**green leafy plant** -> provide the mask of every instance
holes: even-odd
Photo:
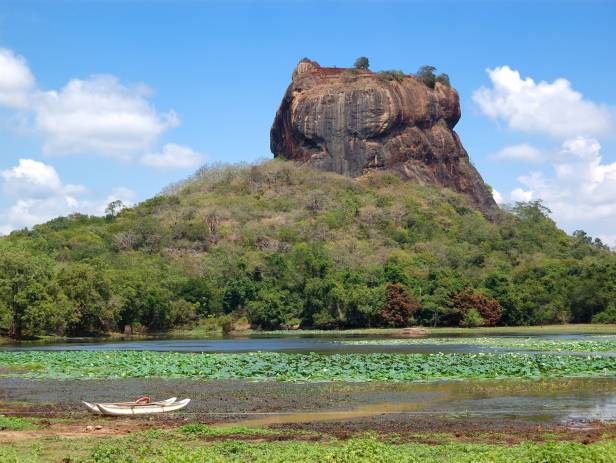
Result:
[[[119,351],[105,352],[83,351],[49,352],[26,351],[22,352],[0,352],[0,367],[26,365],[38,363],[46,366],[42,370],[13,372],[14,375],[39,378],[75,379],[127,377],[158,377],[212,379],[235,379],[289,381],[420,381],[442,379],[529,377],[598,376],[612,376],[616,374],[616,357],[510,353],[468,354],[401,354],[383,353],[361,354],[296,354],[265,352],[238,354],[203,354],[160,352]]]
[[[400,70],[388,70],[384,71],[381,71],[377,74],[379,79],[383,81],[391,81],[402,82],[405,76],[405,74]]]

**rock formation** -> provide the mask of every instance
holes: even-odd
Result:
[[[436,83],[433,90],[414,76],[406,75],[397,79],[388,79],[385,75],[365,70],[320,67],[318,63],[305,59],[298,64],[292,75],[292,81],[285,94],[271,129],[271,149],[274,155],[308,164],[316,168],[355,177],[360,176],[372,170],[392,170],[410,180],[420,183],[450,188],[467,196],[471,202],[489,217],[493,216],[497,208],[490,191],[473,165],[453,128],[460,118],[459,96],[454,89],[443,83]]]

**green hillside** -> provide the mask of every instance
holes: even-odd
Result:
[[[581,231],[571,237],[557,228],[540,202],[519,204],[504,212],[495,223],[489,222],[462,197],[450,191],[418,186],[385,172],[355,179],[299,167],[289,162],[271,161],[257,165],[203,168],[190,179],[131,209],[110,208],[108,217],[69,216],[0,239],[0,334],[21,337],[49,334],[88,334],[124,330],[126,326],[154,331],[181,325],[215,322],[228,325],[245,316],[253,326],[270,329],[285,326],[328,328],[402,326],[409,324],[470,326],[501,324],[505,325],[616,321],[616,255]]]

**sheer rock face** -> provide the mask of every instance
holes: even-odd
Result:
[[[497,208],[490,191],[475,168],[470,163],[468,155],[453,128],[461,117],[458,93],[453,89],[438,82],[433,90],[411,76],[405,76],[402,81],[386,81],[370,71],[320,67],[317,63],[306,59],[301,61],[293,72],[292,81],[277,112],[271,131],[271,149],[274,155],[308,164],[316,168],[355,177],[360,176],[372,170],[392,170],[406,178],[419,183],[450,188],[467,196],[471,202],[489,217],[493,216]]]

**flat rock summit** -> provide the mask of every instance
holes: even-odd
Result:
[[[304,58],[297,66],[275,117],[271,131],[271,149],[275,157],[281,157],[308,164],[316,168],[353,177],[361,176],[373,170],[392,170],[409,180],[424,184],[449,188],[464,195],[488,217],[493,216],[497,208],[489,188],[473,166],[454,128],[461,115],[458,93],[446,83],[436,82],[433,89],[415,76],[399,74],[394,78],[389,75],[362,69],[328,68]]]

